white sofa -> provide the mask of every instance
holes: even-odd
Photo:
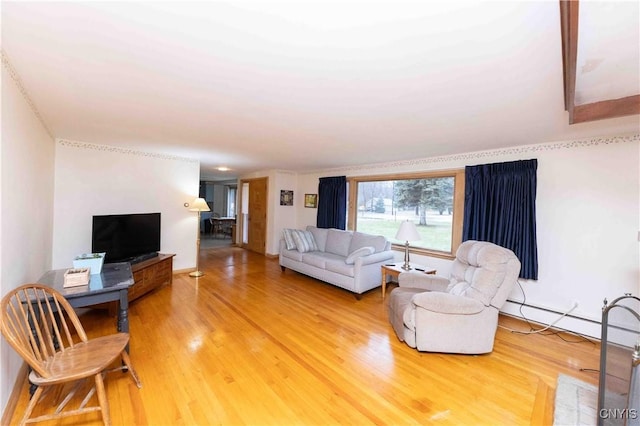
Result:
[[[280,243],[279,262],[283,272],[287,268],[326,282],[350,291],[358,295],[381,285],[381,265],[392,262],[395,256],[391,250],[391,243],[383,236],[378,236],[359,232],[319,228],[312,226],[307,226],[306,230],[285,229]]]

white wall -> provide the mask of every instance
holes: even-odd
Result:
[[[1,189],[0,244],[1,267],[0,272],[0,291],[2,295],[24,283],[34,282],[51,267],[52,226],[53,208],[54,142],[32,105],[17,76],[8,61],[3,61],[2,74],[2,114],[0,152]],[[0,404],[3,414],[19,369],[23,362],[4,339],[0,339]]]
[[[272,216],[274,220],[269,221],[271,225],[269,229],[273,230],[268,236],[266,252],[272,254],[278,253],[279,249],[279,241],[281,237],[281,230],[285,228],[293,228],[297,227],[297,219],[296,214],[304,204],[304,194],[298,188],[296,173],[283,171],[276,171],[270,181],[270,194],[274,194],[270,199],[270,210],[274,212]],[[280,190],[294,190],[294,195],[293,206],[280,206]]]
[[[181,270],[195,267],[197,227],[197,214],[184,207],[185,202],[191,202],[198,196],[199,184],[199,163],[194,160],[72,141],[58,140],[56,144],[53,255],[53,269],[69,267],[76,255],[91,251],[92,215],[161,212],[161,253],[175,253],[174,270]]]
[[[640,200],[638,196],[639,145],[638,138],[626,142],[590,145],[539,153],[537,217],[540,274],[538,282],[523,283],[527,301],[538,306],[564,311],[571,307],[575,300],[580,306],[571,314],[595,321],[601,321],[601,309],[605,298],[611,301],[627,292],[637,295],[640,272],[638,261],[637,222],[640,215]],[[596,336],[600,336],[600,327],[596,324],[584,324],[583,332]],[[513,300],[522,300],[522,296],[517,293]],[[569,327],[571,320],[563,320],[564,325]],[[517,307],[512,305],[509,309],[517,312]]]
[[[2,83],[2,118],[0,148],[0,259],[0,290],[2,295],[21,284],[35,281],[49,269],[70,266],[74,255],[90,250],[91,215],[99,214],[158,211],[162,212],[162,251],[176,253],[174,269],[189,269],[195,267],[197,216],[182,205],[191,201],[198,195],[199,165],[198,161],[95,145],[64,141],[55,142],[3,52]],[[4,340],[0,338],[0,404],[3,414],[22,360]]]
[[[587,140],[537,144],[499,150],[327,170],[298,176],[297,193],[316,193],[319,177],[344,175],[349,176],[373,175],[458,168],[469,165],[538,158],[537,226],[539,265],[539,280],[522,282],[527,304],[564,313],[577,301],[580,306],[571,314],[583,319],[564,318],[557,326],[595,336],[600,336],[601,309],[604,298],[611,300],[626,293],[640,294],[640,245],[638,241],[640,210],[640,134],[626,137],[596,138]],[[411,259],[437,268],[439,274],[448,275],[451,261],[415,255]],[[301,203],[296,205],[296,228],[315,224],[315,215]],[[524,307],[523,312],[528,318],[548,323],[559,316],[539,309]],[[519,304],[508,302],[503,311],[520,316]],[[523,301],[522,291],[518,288],[513,291],[510,299],[516,302]],[[397,251],[397,258],[401,261],[402,253]]]

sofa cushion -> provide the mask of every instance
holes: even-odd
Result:
[[[307,265],[314,266],[321,269],[325,269],[326,259],[325,254],[321,252],[308,252],[303,254],[303,263]]]
[[[355,275],[355,268],[353,264],[347,264],[344,262],[342,257],[338,257],[334,259],[327,259],[325,265],[325,269],[328,271],[334,272],[339,274],[353,278]]]
[[[340,256],[328,253],[317,251],[300,254],[302,255],[302,262],[307,265],[314,266],[318,268],[325,269],[328,264],[332,262],[338,262],[344,264],[344,258]]]
[[[295,242],[293,238],[293,232],[296,230],[288,228],[284,228],[286,229],[283,229],[283,238],[284,238],[287,250],[292,250],[296,248]]]
[[[325,252],[336,254],[345,257],[349,256],[350,250],[349,251],[350,246],[353,232],[331,228],[328,231],[327,239],[325,248]]]
[[[281,255],[285,258],[287,258],[291,259],[295,261],[302,262],[303,258],[303,253],[298,252],[298,251],[294,249],[292,250],[282,250],[282,251]]]
[[[349,248],[349,254],[360,248],[365,247],[373,247],[375,253],[378,253],[384,251],[386,247],[387,240],[384,236],[367,234],[359,232],[354,232],[351,241]]]
[[[366,246],[368,247],[362,247],[355,250],[350,253],[345,260],[346,265],[347,264],[354,264],[356,258],[369,255],[374,253],[375,251],[374,247]]]
[[[325,251],[326,244],[328,232],[328,228],[318,228],[314,226],[308,225],[306,230],[311,232],[313,236],[319,251]]]
[[[312,251],[317,251],[318,249],[316,244],[312,233],[308,231],[304,230],[293,230],[292,235],[295,242],[296,248],[299,252],[304,253]]]

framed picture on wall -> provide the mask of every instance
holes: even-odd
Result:
[[[304,201],[304,207],[309,208],[316,208],[317,206],[317,194],[305,194]]]
[[[280,197],[280,205],[287,206],[293,206],[293,191],[291,190],[281,190]]]

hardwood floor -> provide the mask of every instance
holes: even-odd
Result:
[[[237,248],[203,250],[199,268],[207,274],[196,280],[185,273],[176,275],[172,286],[163,287],[130,304],[131,358],[144,387],[138,390],[128,374],[110,373],[105,381],[114,425],[186,425],[391,424],[477,424],[498,425],[552,424],[554,390],[558,372],[597,384],[597,373],[580,369],[598,369],[599,345],[571,336],[564,337],[581,343],[569,343],[554,335],[521,335],[498,329],[494,353],[479,356],[420,353],[398,341],[389,324],[380,289],[372,290],[358,300],[350,293],[288,270],[282,274],[277,261]],[[93,336],[115,331],[115,321],[104,312],[91,310],[80,317],[87,331]],[[98,413],[47,424],[101,424]],[[24,385],[12,424],[20,420],[29,396]],[[499,323],[526,331],[526,323],[503,316]]]

